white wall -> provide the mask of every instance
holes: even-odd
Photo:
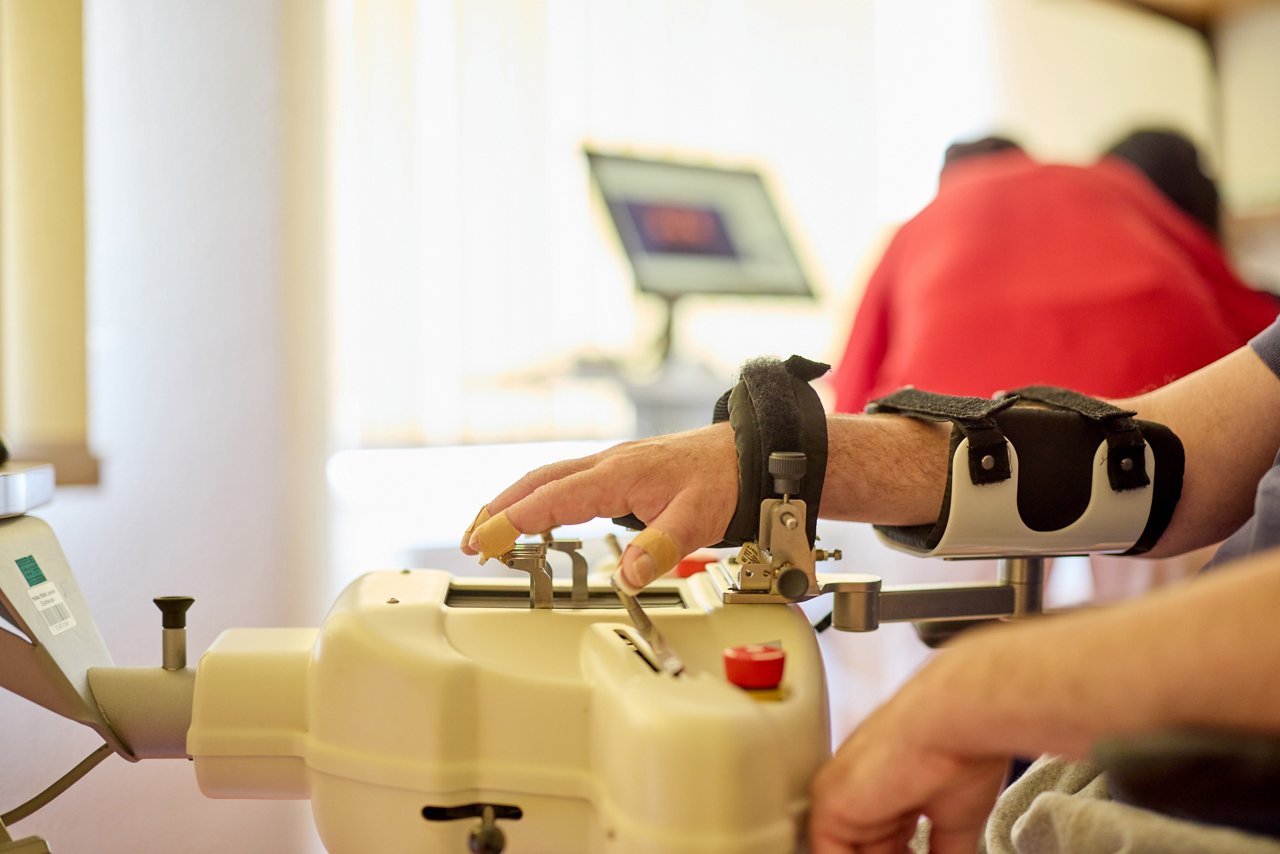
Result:
[[[91,444],[105,463],[100,487],[64,489],[44,515],[57,530],[114,657],[121,664],[159,663],[160,626],[151,596],[193,594],[189,648],[198,655],[223,627],[317,622],[304,606],[307,587],[284,566],[293,550],[286,467],[285,350],[281,337],[279,30],[280,3],[249,0],[171,3],[166,0],[89,0],[85,13],[88,189]],[[199,794],[189,762],[155,761],[131,765],[114,756],[51,806],[12,829],[16,837],[40,833],[58,854],[112,854],[116,852],[293,852],[307,849],[306,803],[208,801]],[[8,809],[41,789],[95,747],[93,734],[6,694],[0,700],[0,810]]]
[[[1014,137],[1039,158],[1068,162],[1088,162],[1129,131],[1142,126],[1174,127],[1190,135],[1213,163],[1218,153],[1213,124],[1213,83],[1207,46],[1194,31],[1158,15],[1104,0],[957,0],[943,4],[930,0],[877,0],[876,7],[877,206],[891,220],[909,217],[932,197],[945,148],[951,142],[1000,132]]]

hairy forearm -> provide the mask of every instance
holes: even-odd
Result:
[[[973,634],[939,656],[903,694],[923,739],[961,754],[988,755],[1055,753],[1081,758],[1100,737],[1191,726],[1280,732],[1280,683],[1273,678],[1280,661],[1280,625],[1274,618],[1274,603],[1280,600],[1280,552],[1268,552],[1238,565],[1125,606],[1045,619]]]
[[[828,418],[828,463],[822,498],[822,515],[827,518],[895,525],[922,524],[936,520],[940,511],[947,478],[950,426],[897,416],[881,415],[833,415]]]

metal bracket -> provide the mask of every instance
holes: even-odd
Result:
[[[510,568],[529,573],[531,606],[536,609],[550,609],[554,607],[553,573],[548,558],[548,550],[566,553],[570,556],[572,586],[570,600],[572,607],[587,607],[590,598],[588,587],[588,564],[580,552],[583,544],[581,540],[557,540],[545,535],[542,542],[517,543],[499,559]]]
[[[1000,559],[1000,579],[993,583],[926,585],[905,585],[883,588],[881,579],[873,575],[843,578],[823,585],[822,592],[833,594],[832,626],[840,630],[861,632],[872,631],[887,622],[923,622],[1027,617],[1042,612],[1043,592],[1043,557]]]

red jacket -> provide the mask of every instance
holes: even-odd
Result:
[[[1213,236],[1164,197],[1135,167],[1112,157],[1086,167],[1039,164],[1017,150],[957,162],[944,170],[936,198],[898,231],[869,282],[835,377],[838,410],[859,412],[869,400],[908,384],[943,393],[989,396],[997,390],[1032,384],[1060,385],[1103,397],[1127,396],[1165,384],[1236,349],[1276,318],[1278,302],[1271,296],[1251,289],[1234,274]]]

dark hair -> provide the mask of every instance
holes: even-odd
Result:
[[[1021,150],[1021,146],[1011,139],[1005,137],[992,135],[976,140],[955,142],[948,147],[944,156],[943,169],[960,160],[1010,150]]]
[[[1220,237],[1220,218],[1219,193],[1215,182],[1203,170],[1198,149],[1192,141],[1179,132],[1159,129],[1144,129],[1132,132],[1110,148],[1106,154],[1126,160],[1140,170],[1171,202],[1206,228],[1216,238]]]

